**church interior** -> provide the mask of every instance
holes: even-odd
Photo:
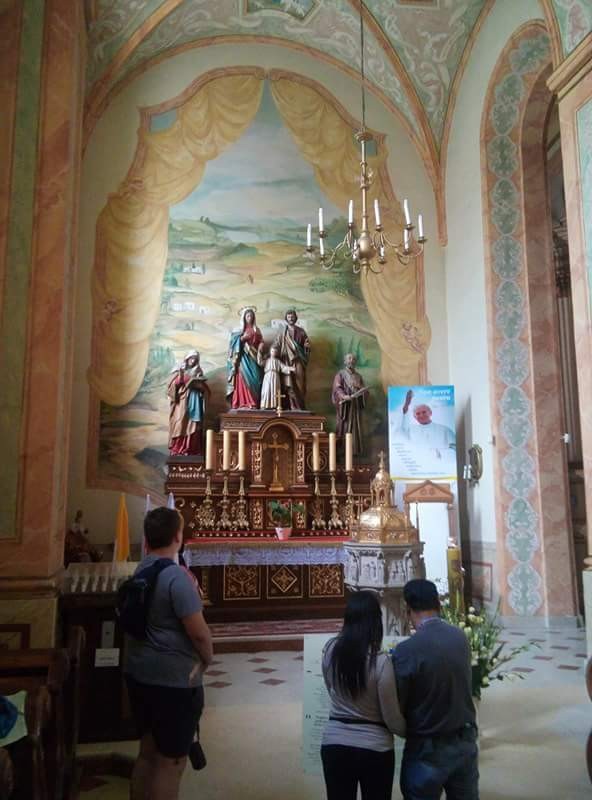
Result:
[[[204,771],[185,771],[179,797],[303,799],[325,796],[318,757],[318,648],[340,630],[347,594],[368,588],[381,599],[386,646],[409,634],[401,587],[412,578],[435,579],[456,614],[485,614],[513,661],[478,701],[482,800],[584,798],[592,780],[592,626],[592,341],[592,0],[0,0],[0,363],[4,377],[0,405],[0,695],[16,698],[22,723],[18,739],[0,729],[0,798],[117,800],[128,796],[130,772],[138,747],[123,675],[125,639],[116,616],[117,589],[144,556],[143,517],[155,506],[175,507],[183,518],[184,559],[200,585],[215,658],[204,676],[205,708],[200,728],[209,763]]]

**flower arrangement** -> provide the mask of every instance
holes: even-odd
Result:
[[[489,615],[485,609],[478,611],[471,606],[466,614],[457,603],[454,607],[447,598],[442,602],[441,611],[442,618],[462,629],[467,637],[471,652],[472,678],[472,693],[474,698],[480,699],[482,690],[494,680],[524,678],[524,674],[509,670],[505,670],[501,668],[521,653],[530,649],[531,643],[504,650],[505,643],[498,640],[503,629],[498,620],[499,606],[493,615]]]
[[[292,527],[292,517],[293,513],[304,513],[304,505],[290,500],[271,499],[268,506],[271,519],[277,527]]]

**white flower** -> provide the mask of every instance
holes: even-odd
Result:
[[[469,637],[471,636],[471,632],[470,628],[467,627],[463,627],[464,632],[468,638]]]
[[[471,666],[477,666],[478,662],[479,661],[475,658],[472,658],[471,662]]]
[[[476,613],[476,609],[472,606],[470,606],[468,610],[469,612],[469,614],[474,614]]]
[[[459,623],[459,627],[462,629],[464,629],[466,625],[466,624],[464,621],[460,621]]]
[[[484,688],[485,687],[489,685],[489,678],[486,676],[484,676],[481,684]]]

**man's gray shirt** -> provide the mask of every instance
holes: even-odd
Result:
[[[471,660],[470,650],[465,633],[438,617],[426,620],[410,638],[396,646],[393,655],[399,702],[407,723],[407,738],[442,736],[457,732],[467,725],[475,725],[475,713],[472,699]]]
[[[184,568],[177,565],[170,565],[159,574],[153,594],[148,616],[147,638],[141,642],[130,636],[126,637],[127,648],[124,671],[140,683],[172,687],[187,688],[198,686],[202,681],[202,671],[199,667],[200,659],[181,621],[185,617],[202,610],[203,606],[196,584]],[[138,566],[136,573],[152,564],[159,558],[155,555],[148,555]]]

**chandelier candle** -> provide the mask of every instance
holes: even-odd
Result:
[[[231,438],[230,440],[231,432],[228,430],[223,430],[223,463],[222,468],[224,472],[228,472],[230,468],[230,456]]]
[[[312,454],[313,472],[317,474],[320,470],[320,445],[319,434],[315,432],[313,435],[312,450]]]
[[[329,469],[330,473],[335,473],[336,469],[336,433],[329,433]]]
[[[215,459],[214,436],[214,432],[211,428],[206,431],[206,471],[214,471],[215,467]]]

